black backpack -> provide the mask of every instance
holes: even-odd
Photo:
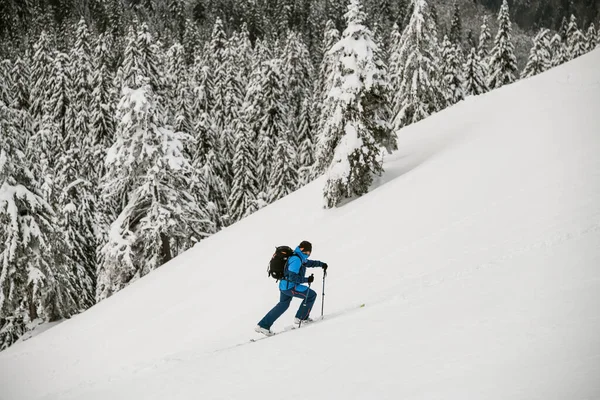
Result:
[[[267,271],[269,276],[270,276],[278,281],[284,279],[286,270],[287,261],[293,254],[294,256],[294,251],[288,246],[278,246],[269,263]]]

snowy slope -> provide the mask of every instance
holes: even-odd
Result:
[[[84,313],[0,354],[0,400],[140,399],[503,399],[600,399],[600,145],[600,51],[596,51],[542,75],[463,102],[399,133],[400,150],[386,160],[386,173],[370,193],[335,210],[322,210],[320,195],[323,183],[321,179],[212,237],[165,266]],[[279,298],[275,283],[266,277],[266,263],[276,244],[294,245],[304,239],[313,241],[313,258],[329,262],[330,270],[326,285],[325,321],[254,343],[235,346],[258,336],[251,329]],[[279,331],[292,322],[297,299],[273,328]],[[320,314],[321,272],[316,270],[319,299],[312,315]]]

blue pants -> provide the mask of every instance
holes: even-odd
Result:
[[[269,329],[273,324],[288,308],[293,297],[299,298],[303,300],[296,314],[296,318],[302,319],[306,319],[309,315],[316,298],[316,292],[313,290],[304,286],[300,286],[287,290],[280,290],[280,298],[279,303],[270,310],[258,324],[261,328]],[[296,290],[304,288],[304,291]]]

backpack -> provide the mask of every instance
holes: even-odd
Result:
[[[269,276],[270,276],[278,281],[284,279],[286,270],[287,261],[293,254],[294,256],[294,251],[288,246],[278,246],[269,263],[267,271]]]

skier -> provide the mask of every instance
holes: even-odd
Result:
[[[308,260],[312,250],[312,244],[307,241],[302,241],[295,249],[293,255],[288,258],[286,268],[285,278],[279,282],[280,298],[279,303],[272,308],[256,326],[255,331],[270,337],[274,333],[269,329],[272,325],[288,308],[293,297],[299,298],[303,300],[296,314],[295,319],[295,324],[313,322],[309,315],[316,298],[316,292],[308,287],[301,284],[304,283],[312,283],[314,279],[314,275],[305,278],[306,268],[322,267],[325,272],[328,267],[327,263],[314,260]]]

